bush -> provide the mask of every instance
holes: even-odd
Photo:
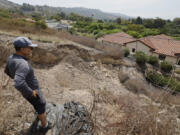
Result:
[[[148,61],[148,63],[154,66],[158,65],[159,61],[159,59],[155,56],[149,56]]]
[[[168,79],[167,79],[162,75],[155,72],[150,71],[148,72],[147,73],[147,78],[153,83],[159,86],[163,87],[167,85],[168,81]]]
[[[36,21],[35,25],[39,28],[46,29],[47,27],[46,23],[44,22],[46,21],[41,21],[43,20],[39,21]]]
[[[180,82],[173,78],[170,78],[169,84],[168,88],[169,87],[173,90],[180,92]]]
[[[71,34],[75,34],[76,32],[76,31],[73,27],[69,29],[69,31]]]
[[[138,51],[140,52],[136,52],[135,56],[137,64],[141,65],[145,65],[145,64],[147,61],[147,56],[144,52]]]
[[[122,51],[124,51],[124,56],[127,57],[130,53],[129,48],[126,48]]]
[[[176,80],[175,78],[165,77],[162,75],[158,73],[152,71],[148,71],[147,73],[147,77],[152,83],[162,87],[168,86],[170,89],[175,91],[180,92],[180,81]]]
[[[147,87],[144,81],[140,79],[130,79],[128,80],[124,83],[124,84],[128,90],[134,93],[140,94],[141,93],[145,94],[146,96],[147,94]]]
[[[128,34],[134,37],[135,38],[141,38],[142,37],[138,32],[134,31],[127,31],[127,35]]]
[[[165,61],[164,61],[160,63],[162,64],[160,66],[161,70],[167,73],[170,73],[173,68],[172,64],[169,63]]]

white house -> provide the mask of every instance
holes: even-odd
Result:
[[[106,45],[119,45],[123,47],[121,48],[129,48],[131,54],[137,53],[135,52],[137,51],[141,51],[149,55],[157,56],[160,60],[165,60],[173,64],[177,64],[180,65],[180,41],[174,39],[166,35],[162,34],[163,35],[151,36],[145,37],[140,39],[136,39],[127,34],[123,32],[119,32],[121,33],[110,34],[98,39],[98,41],[99,41]]]

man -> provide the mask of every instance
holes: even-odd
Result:
[[[13,79],[14,79],[14,85],[17,90],[20,91],[24,98],[31,103],[38,114],[38,118],[41,122],[42,126],[42,128],[40,129],[42,133],[45,133],[51,128],[46,119],[46,112],[45,110],[46,102],[44,98],[40,89],[39,88],[38,81],[34,74],[34,71],[31,65],[28,61],[28,59],[32,54],[33,48],[39,46],[37,45],[32,43],[28,38],[24,37],[19,37],[14,40],[13,44],[16,51],[16,53],[12,55],[8,58],[7,63],[5,70],[5,73]]]

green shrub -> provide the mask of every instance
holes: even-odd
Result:
[[[156,29],[151,29],[147,28],[143,30],[145,31],[142,32],[143,38],[145,36],[152,35],[156,35],[160,34],[160,30]]]
[[[148,71],[147,73],[147,77],[152,83],[157,85],[163,87],[167,86],[172,90],[180,92],[180,81],[176,80],[175,78],[165,77],[161,74],[151,71]]]
[[[134,31],[127,31],[127,35],[128,34],[134,37],[135,38],[140,38],[141,36],[138,32]]]
[[[39,28],[46,29],[47,27],[46,23],[44,22],[46,21],[41,21],[43,20],[39,21],[36,21],[35,25]]]
[[[151,80],[150,81],[159,86],[163,87],[167,85],[168,79],[166,78],[162,75],[155,72],[150,71],[147,73],[147,77]]]
[[[147,55],[143,52],[140,51],[136,52],[135,56],[137,64],[141,65],[145,65],[145,64],[147,61]]]
[[[96,39],[105,35],[105,33],[101,31],[101,32],[98,33],[95,37]]]
[[[125,48],[124,51],[124,57],[127,57],[130,53],[129,48]]]
[[[73,27],[69,29],[69,31],[71,34],[75,34],[76,32],[75,27],[74,29]]]
[[[158,65],[159,61],[159,59],[155,56],[149,56],[148,59],[148,63],[154,66]]]
[[[178,91],[180,92],[180,82],[173,78],[170,78],[168,86],[169,87],[173,90]]]
[[[167,61],[163,61],[163,63],[162,61],[160,66],[161,70],[167,73],[170,73],[173,68],[172,64],[168,63]]]

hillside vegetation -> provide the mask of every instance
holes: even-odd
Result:
[[[179,128],[179,96],[174,96],[167,92],[158,89],[148,84],[143,76],[144,75],[135,68],[137,68],[134,62],[124,59],[121,57],[113,57],[109,54],[103,56],[103,52],[83,45],[76,44],[71,42],[65,43],[48,43],[33,41],[38,43],[39,47],[33,50],[33,56],[31,60],[32,63],[41,88],[48,102],[53,102],[57,104],[62,104],[71,101],[79,102],[86,106],[91,115],[94,127],[94,135],[152,135],[172,135],[180,133]],[[0,60],[3,63],[0,66],[0,89],[0,105],[1,109],[0,114],[0,135],[11,135],[15,134],[20,135],[30,126],[33,120],[34,112],[33,108],[28,102],[24,100],[20,93],[13,87],[13,80],[10,79],[8,83],[5,84],[7,77],[3,72],[5,61]],[[7,60],[8,55],[12,53],[12,41],[17,36],[9,36],[1,34],[0,37],[2,43],[0,50],[4,49],[4,53],[0,53],[1,58],[5,56]],[[117,49],[115,48],[111,53],[116,53]]]
[[[25,19],[28,17],[26,17],[17,11],[17,12],[1,9],[0,10],[0,28],[1,30],[12,31],[18,31],[24,33],[31,33],[33,34],[38,33],[51,34],[56,31],[53,30],[48,28],[47,27],[44,21],[43,20],[39,20],[35,22],[31,22]]]
[[[34,110],[30,104],[24,100],[20,93],[13,87],[13,80],[9,80],[4,72],[4,68],[7,57],[14,52],[12,43],[15,38],[20,35],[29,37],[40,46],[33,50],[33,55],[31,61],[33,67],[41,88],[48,102],[53,102],[57,104],[63,104],[70,101],[74,101],[79,102],[86,106],[88,111],[91,115],[92,120],[94,127],[94,135],[171,135],[180,134],[179,123],[180,106],[179,95],[174,96],[169,92],[157,88],[148,83],[144,77],[144,75],[134,61],[122,57],[124,56],[119,46],[107,46],[97,43],[95,39],[77,35],[88,34],[95,37],[98,33],[93,35],[94,30],[101,28],[103,31],[122,30],[132,26],[145,27],[138,24],[126,24],[126,20],[119,24],[116,22],[105,22],[101,20],[97,21],[87,17],[83,17],[75,14],[68,16],[71,20],[76,21],[74,31],[69,31],[75,35],[65,32],[59,32],[52,29],[48,28],[44,22],[45,18],[37,14],[26,16],[18,11],[0,10],[0,57],[0,125],[0,135],[22,135],[30,126],[33,120]],[[78,22],[89,23],[87,30],[90,29],[93,31],[86,32],[79,32]],[[63,17],[59,13],[56,17]],[[153,59],[150,63],[156,64]],[[148,75],[153,77],[152,73]],[[83,23],[81,28],[84,28]],[[154,80],[159,83],[155,78]],[[26,18],[32,18],[29,20]],[[79,21],[76,20],[78,17]]]
[[[75,33],[76,32],[83,33],[87,35],[92,35],[96,37],[96,38],[100,37],[104,35],[118,32],[123,31],[132,36],[136,38],[147,37],[145,36],[154,35],[165,34],[173,37],[176,39],[180,39],[180,26],[179,28],[180,22],[180,18],[176,18],[172,21],[168,20],[164,20],[160,18],[152,19],[143,19],[139,17],[135,19],[124,20],[124,19],[119,18],[114,21],[92,20],[80,19],[77,17],[73,17],[79,19],[73,19],[77,22],[73,25],[74,27],[75,28],[71,30]]]
[[[60,13],[61,12],[63,12],[68,15],[72,13],[75,13],[85,17],[93,17],[95,19],[100,19],[113,20],[119,17],[125,18],[129,18],[128,16],[123,14],[119,14],[107,13],[97,9],[93,9],[78,7],[71,8],[59,7],[53,7],[45,5],[43,6],[35,6],[25,3],[24,3],[21,5],[11,2],[7,0],[0,0],[0,7],[12,10],[17,10],[17,9],[26,14],[34,13],[38,13],[42,15],[43,16],[48,16]]]

